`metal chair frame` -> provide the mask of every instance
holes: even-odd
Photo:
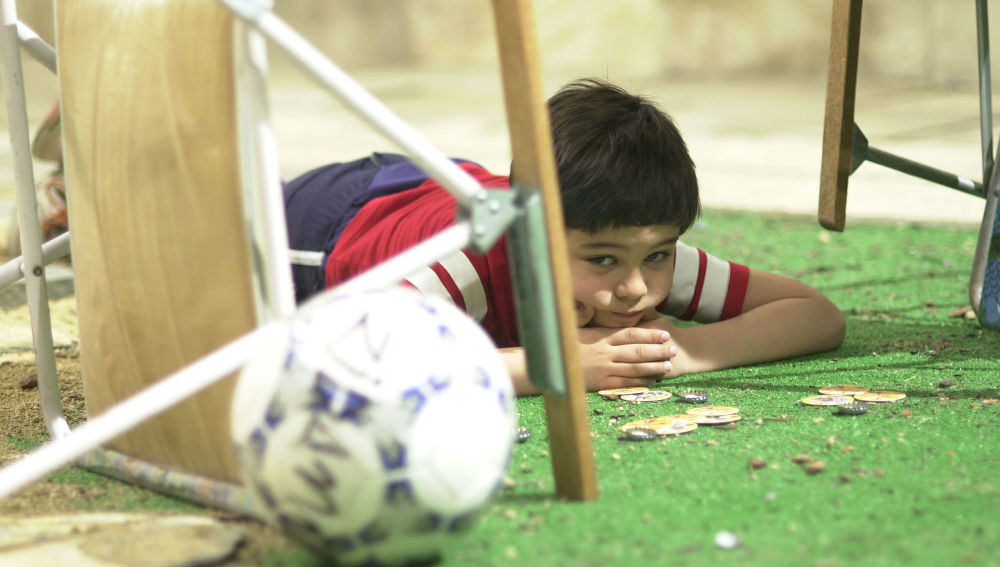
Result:
[[[153,480],[146,462],[144,475],[125,475],[108,462],[122,457],[99,446],[240,369],[269,336],[300,309],[313,309],[335,295],[394,284],[414,271],[466,246],[484,252],[504,232],[510,236],[521,329],[532,379],[545,392],[557,493],[569,499],[595,499],[597,494],[582,380],[565,346],[577,342],[571,300],[556,295],[556,286],[568,284],[565,260],[551,254],[554,209],[559,210],[558,196],[528,165],[526,179],[536,178],[537,186],[517,186],[511,191],[486,190],[271,12],[271,2],[251,0],[218,0],[234,13],[235,66],[241,173],[254,267],[258,327],[71,430],[68,426],[60,404],[48,308],[44,265],[69,253],[71,235],[65,234],[42,245],[38,223],[21,66],[20,46],[56,73],[56,53],[17,19],[14,0],[1,0],[3,9],[2,50],[4,79],[17,184],[17,206],[23,255],[0,268],[0,288],[25,276],[43,411],[52,442],[0,470],[0,499],[60,467],[72,462],[204,504],[256,516],[241,487],[225,486],[221,500],[197,488],[199,481],[179,472],[165,483]],[[295,306],[275,143],[269,122],[266,93],[267,75],[265,37],[290,55],[307,74],[410,155],[414,162],[452,193],[460,206],[457,220],[451,228],[299,307]],[[532,135],[549,130],[543,101],[529,100],[540,95],[530,4],[525,0],[493,0],[509,114],[516,112],[529,129],[511,124],[512,148],[523,151],[533,165],[551,158],[551,142],[538,144]]]
[[[1000,158],[1000,145],[994,150],[993,141],[991,71],[987,0],[975,0],[976,21],[982,168],[982,182],[945,171],[872,147],[854,120],[856,82],[861,29],[862,0],[834,0],[827,86],[818,216],[821,225],[831,230],[843,231],[845,227],[848,178],[863,162],[868,161],[947,187],[986,199],[970,276],[969,300],[982,326],[1000,330],[1000,252],[1000,212],[997,205],[1000,198],[1000,178],[994,165]]]

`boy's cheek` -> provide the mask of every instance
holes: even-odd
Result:
[[[575,301],[575,310],[578,327],[584,327],[592,320],[596,312],[595,308],[585,305],[579,301]]]
[[[672,287],[673,281],[673,272],[671,271],[669,275],[662,283],[658,288],[656,292],[656,303],[657,305],[668,298]]]

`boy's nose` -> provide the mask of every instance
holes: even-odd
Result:
[[[623,280],[619,284],[615,290],[615,294],[618,299],[625,301],[636,301],[645,295],[647,291],[647,287],[644,279],[638,269],[634,270]]]

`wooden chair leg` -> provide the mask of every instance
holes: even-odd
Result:
[[[834,0],[827,84],[818,216],[821,225],[831,230],[841,231],[845,228],[848,179],[850,172],[854,124],[854,111],[862,4],[862,0]]]
[[[512,152],[517,165],[518,185],[539,188],[543,203],[552,277],[555,292],[566,384],[566,395],[546,395],[545,400],[550,448],[557,495],[572,500],[595,500],[598,494],[595,467],[586,406],[585,387],[578,357],[578,337],[573,306],[564,226],[548,115],[538,61],[533,9],[530,0],[494,0],[493,2]]]

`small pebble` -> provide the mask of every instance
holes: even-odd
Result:
[[[826,467],[825,462],[821,460],[817,460],[809,463],[806,468],[807,473],[814,475],[820,473],[824,471]]]
[[[20,380],[19,387],[23,390],[33,389],[38,386],[38,376],[36,372],[33,372],[26,375]]]
[[[737,548],[740,544],[739,538],[731,532],[727,531],[719,531],[715,537],[715,544],[721,549],[725,549],[727,550]]]

